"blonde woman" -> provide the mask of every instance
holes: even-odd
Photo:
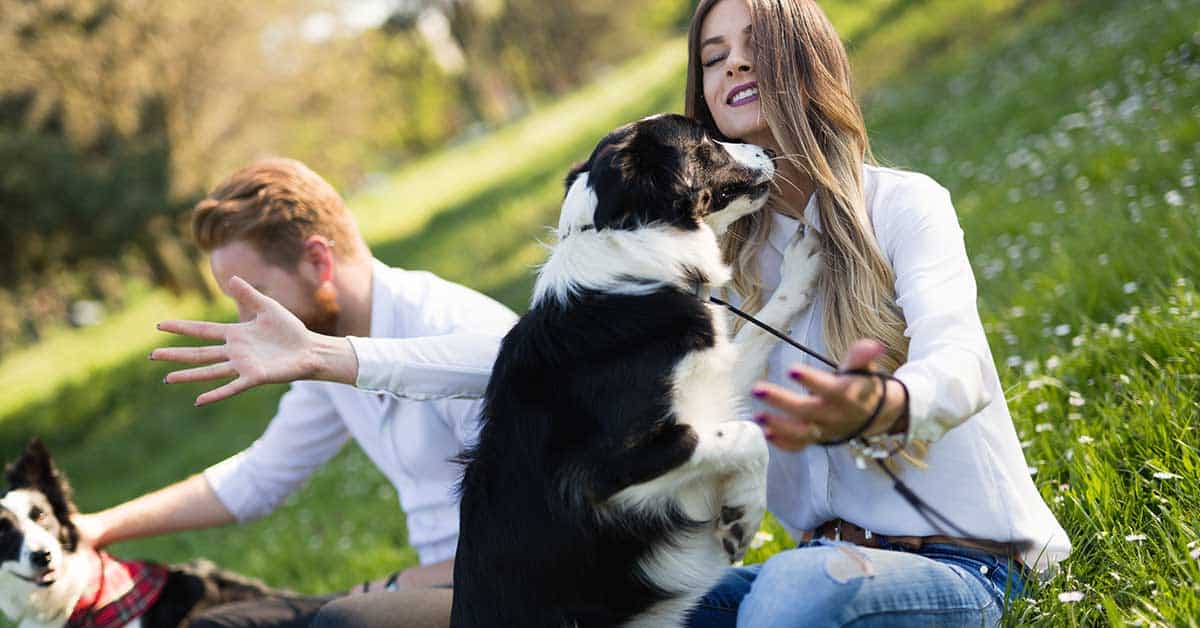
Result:
[[[845,368],[883,370],[894,378],[834,374],[791,347],[780,345],[771,356],[765,378],[751,392],[769,408],[756,417],[772,446],[768,483],[768,507],[802,544],[753,568],[733,569],[694,613],[692,626],[866,626],[997,625],[1007,599],[1020,593],[1029,577],[1046,572],[1070,552],[1069,540],[1031,482],[976,308],[976,288],[949,193],[927,176],[873,166],[861,112],[854,98],[847,55],[832,25],[813,0],[703,0],[696,9],[690,33],[686,111],[723,138],[763,145],[779,154],[777,188],[767,209],[733,224],[722,245],[734,268],[733,295],[750,312],[760,307],[778,286],[783,253],[802,229],[816,230],[822,261],[812,304],[795,318],[787,331],[799,341],[837,359]],[[928,521],[893,488],[890,478],[871,458],[884,458],[906,484],[952,522]],[[826,446],[856,435],[847,445]]]

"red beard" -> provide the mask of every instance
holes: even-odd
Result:
[[[307,328],[314,332],[332,336],[337,335],[340,312],[336,291],[330,282],[323,282],[313,293],[314,310],[311,314],[301,318],[301,320]]]

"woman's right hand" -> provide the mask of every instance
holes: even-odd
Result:
[[[276,301],[261,293],[239,277],[234,277],[229,283],[229,294],[249,320],[238,323],[221,323],[179,320],[164,321],[157,326],[159,330],[205,340],[222,341],[223,344],[193,347],[156,348],[150,355],[151,360],[206,365],[172,372],[163,379],[167,384],[234,379],[197,397],[195,405],[200,406],[226,399],[260,385],[314,379],[353,384],[357,376],[357,359],[348,339],[317,334],[307,329],[298,318]]]

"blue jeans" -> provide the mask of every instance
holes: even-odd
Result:
[[[777,555],[760,565],[729,569],[717,586],[704,596],[685,624],[690,628],[858,626],[914,627],[945,626],[998,626],[1007,601],[1022,596],[1025,585],[1020,568],[990,554],[952,545],[930,544],[912,553],[896,547],[888,549],[863,548],[847,543],[819,539]]]

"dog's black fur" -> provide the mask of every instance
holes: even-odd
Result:
[[[669,507],[663,512],[610,512],[603,502],[623,489],[655,478],[687,462],[697,444],[697,433],[673,415],[669,386],[673,369],[686,354],[712,347],[717,333],[704,303],[694,295],[676,287],[662,287],[634,296],[582,289],[564,303],[550,298],[534,304],[504,339],[487,390],[479,445],[464,454],[460,535],[454,574],[453,626],[594,627],[619,625],[677,593],[640,579],[636,566],[653,545],[670,542],[672,535],[710,525]],[[618,129],[601,141],[588,161],[574,168],[566,180],[567,189],[585,171],[598,200],[592,229],[634,229],[649,224],[666,224],[682,230],[698,229],[702,217],[733,196],[766,194],[766,188],[709,139],[699,125],[681,116],[660,116]]]
[[[204,609],[223,604],[272,596],[296,596],[292,592],[268,587],[262,582],[220,569],[205,559],[169,566],[167,581],[158,599],[141,618],[142,628],[173,628],[186,625],[189,620]],[[79,532],[73,521],[77,511],[68,480],[57,468],[49,452],[40,439],[34,438],[27,445],[20,458],[5,468],[10,491],[23,489],[30,490],[45,498],[50,510],[32,518],[59,541],[65,556],[79,550]],[[24,538],[16,514],[0,506],[0,561],[15,560],[20,554]]]

